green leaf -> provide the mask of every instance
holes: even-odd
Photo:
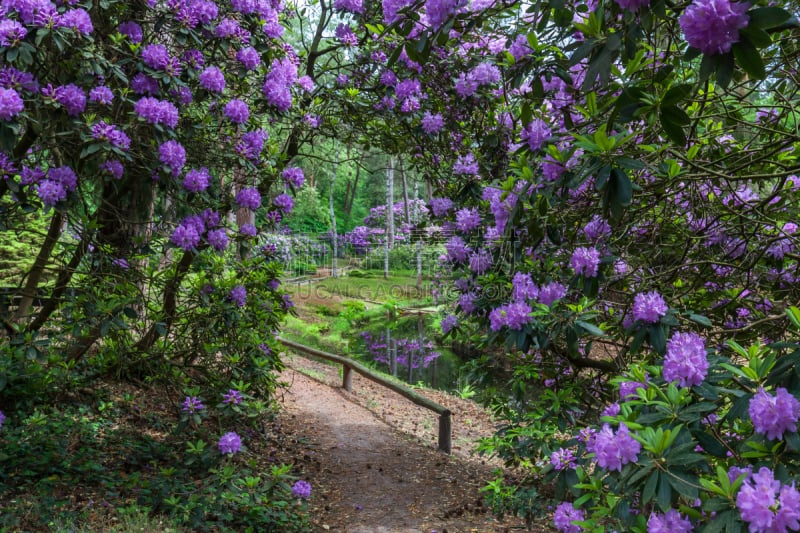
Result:
[[[690,320],[696,323],[706,327],[712,327],[712,323],[710,319],[709,319],[703,315],[695,314],[696,313],[691,313],[686,317]]]
[[[740,67],[752,77],[760,80],[766,78],[766,70],[762,59],[757,49],[747,40],[743,39],[733,45],[734,56]]]
[[[674,106],[687,99],[692,92],[693,84],[677,84],[679,85],[672,86],[665,94],[661,100],[661,106]]]
[[[672,495],[672,491],[668,475],[665,473],[660,476],[657,494],[657,503],[663,512],[667,512],[671,507]]]
[[[661,125],[670,140],[677,145],[682,147],[687,144],[687,138],[682,126],[672,121],[667,114],[662,111],[659,115]]]
[[[780,26],[791,18],[791,13],[779,7],[763,7],[750,10],[747,14],[750,17],[748,29],[751,27],[762,29],[770,29]]]
[[[758,48],[765,48],[772,44],[771,36],[764,30],[757,27],[749,26],[740,30],[741,35],[745,37],[748,41]]]
[[[605,332],[601,329],[593,324],[580,320],[576,320],[575,324],[585,331],[587,333],[593,335],[602,337],[606,336]]]

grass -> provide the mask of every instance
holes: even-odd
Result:
[[[329,278],[309,286],[321,298],[329,297],[336,295],[345,298],[350,298],[362,301],[393,302],[403,306],[414,305],[431,305],[433,301],[430,283],[423,283],[420,288],[416,288],[416,277],[412,276],[392,274],[385,280],[381,273],[380,277],[358,278],[351,277]]]

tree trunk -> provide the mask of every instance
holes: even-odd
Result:
[[[409,200],[405,168],[401,159],[400,162],[400,169],[401,175],[402,191],[404,203],[404,215],[406,224],[410,224]]]
[[[331,222],[332,232],[331,238],[332,242],[332,275],[334,278],[338,277],[337,266],[338,268],[338,238],[335,212],[334,205],[334,187],[338,168],[339,154],[339,150],[337,146],[335,153],[335,160],[331,179],[329,195],[329,206]]]
[[[22,297],[14,317],[15,321],[20,321],[28,314],[42,277],[55,245],[61,233],[63,227],[64,217],[63,212],[57,210],[53,215],[45,240],[40,249],[35,261],[28,274],[26,284],[22,292]]]
[[[349,203],[346,207],[346,214],[348,218],[351,216],[352,211],[354,202],[357,192],[357,188],[359,180],[360,174],[360,164],[356,164],[356,173],[353,184],[351,197]]]
[[[416,288],[420,291],[422,284],[422,237],[421,233],[415,226],[414,230],[417,241],[416,242],[416,272],[417,276],[416,281]],[[419,182],[414,182],[414,219],[419,220],[418,211],[418,188]]]

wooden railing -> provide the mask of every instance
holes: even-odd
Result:
[[[424,397],[407,387],[392,381],[374,372],[360,363],[349,358],[315,349],[278,337],[278,340],[293,351],[331,361],[341,364],[343,368],[343,380],[342,387],[349,392],[352,392],[352,372],[356,371],[364,377],[385,387],[401,395],[416,404],[435,412],[439,415],[438,434],[438,449],[449,454],[451,450],[451,434],[452,430],[451,421],[451,411],[443,406],[429,399]]]

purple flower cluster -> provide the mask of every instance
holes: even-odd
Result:
[[[452,330],[458,323],[458,318],[454,315],[450,314],[443,318],[440,323],[443,334],[445,334]]]
[[[548,124],[542,119],[535,119],[525,126],[521,132],[520,137],[523,142],[526,142],[530,150],[535,152],[541,149],[552,136],[551,130]]]
[[[364,12],[363,0],[334,0],[334,9],[347,12],[356,14],[360,14]]]
[[[113,177],[116,179],[122,179],[124,171],[124,167],[120,161],[113,159],[104,162],[101,167],[104,171],[108,172]]]
[[[444,120],[441,114],[437,113],[432,115],[429,111],[426,111],[421,121],[421,126],[423,130],[427,134],[432,135],[438,133],[444,126]]]
[[[736,505],[741,515],[742,520],[749,524],[749,530],[754,533],[783,533],[800,529],[800,494],[794,485],[783,485],[779,480],[775,480],[773,471],[765,467],[761,467],[759,471],[743,482],[736,498]]]
[[[264,145],[268,137],[267,131],[263,130],[254,130],[256,131],[248,132],[243,134],[240,141],[236,146],[237,153],[250,160],[256,162],[260,159],[260,155],[264,148]]]
[[[518,62],[532,53],[533,51],[529,45],[528,40],[526,35],[518,35],[509,47],[508,51],[514,58]]]
[[[261,206],[261,196],[259,192],[256,188],[243,188],[235,195],[235,202],[239,207],[248,208],[252,210],[258,210]]]
[[[595,247],[577,247],[573,253],[570,260],[570,266],[574,271],[576,275],[582,275],[588,278],[597,277],[600,260],[600,253]]]
[[[785,432],[797,432],[797,422],[800,415],[800,402],[784,388],[778,387],[774,397],[761,388],[750,401],[749,408],[749,414],[756,432],[765,435],[769,440],[782,439]]]
[[[83,89],[73,84],[69,84],[64,86],[59,86],[52,91],[52,97],[67,110],[67,114],[71,116],[77,116],[84,111],[86,104],[86,95]]]
[[[9,121],[23,111],[24,107],[24,101],[17,91],[13,89],[0,88],[0,120]]]
[[[201,236],[205,228],[202,220],[195,217],[187,217],[175,229],[170,239],[172,243],[186,251],[193,250],[200,242]]]
[[[671,509],[664,514],[656,513],[652,513],[647,522],[647,533],[690,533],[694,530],[691,522],[688,518],[684,518],[677,510]]]
[[[7,19],[0,19],[0,46],[8,47],[12,47],[17,45],[24,39],[28,32],[26,28],[18,21]]]
[[[747,26],[749,22],[749,17],[746,13],[750,6],[748,2],[732,2],[728,0],[695,0],[686,9],[679,19],[679,23],[689,45],[708,55],[725,54],[731,50],[733,44],[739,41],[739,31]]]
[[[234,99],[227,103],[224,109],[224,115],[232,122],[236,124],[243,124],[248,121],[250,114],[247,104],[242,99]]]
[[[678,381],[681,387],[699,386],[705,379],[709,365],[706,355],[704,339],[694,332],[684,333],[678,332],[671,337],[667,345],[667,350],[663,365],[663,376],[666,382]]]
[[[178,121],[178,110],[173,104],[167,101],[163,101],[150,97],[142,97],[134,106],[134,111],[143,119],[152,124],[163,124],[171,128],[176,128]]]
[[[311,485],[306,481],[302,480],[298,480],[292,487],[292,492],[293,496],[304,499],[309,499],[312,491]]]
[[[481,216],[476,208],[469,209],[467,208],[463,208],[456,212],[456,228],[460,231],[467,233],[479,227],[481,222]]]
[[[215,66],[209,66],[201,72],[198,79],[202,87],[211,92],[218,93],[222,93],[226,86],[225,78],[221,70]]]
[[[666,315],[668,307],[662,296],[656,291],[652,291],[647,293],[637,293],[634,298],[633,307],[632,311],[634,320],[638,320],[645,323],[654,324],[659,322],[660,318]]]
[[[491,331],[498,331],[504,326],[514,330],[521,330],[523,326],[531,321],[530,313],[532,312],[531,306],[524,302],[513,302],[494,309],[489,313],[490,327]]]
[[[95,140],[106,140],[113,146],[121,149],[127,151],[130,146],[131,140],[123,131],[119,130],[116,126],[108,124],[104,121],[100,121],[92,126],[92,135]]]
[[[445,244],[445,251],[446,249],[448,259],[456,263],[464,263],[467,259],[470,253],[470,249],[461,237],[456,235],[450,238]]]
[[[462,0],[426,0],[425,4],[425,8],[428,21],[433,30],[438,30],[449,18],[455,14],[457,10],[467,3]]]
[[[335,36],[340,42],[346,46],[356,46],[358,42],[358,38],[351,28],[348,24],[339,24],[335,30]]]
[[[219,229],[208,230],[206,238],[208,242],[216,251],[221,252],[225,250],[227,246],[229,241],[228,237],[227,232],[224,228],[217,228]]]
[[[293,198],[287,194],[280,194],[273,200],[273,204],[281,211],[287,214],[291,212],[294,206]]]
[[[209,186],[211,179],[211,175],[206,167],[202,167],[199,169],[192,169],[187,172],[182,183],[184,189],[190,192],[196,193],[205,191]]]
[[[234,432],[227,432],[218,440],[218,448],[222,454],[232,455],[241,451],[242,444],[240,436]]]
[[[141,26],[137,23],[133,21],[127,21],[120,24],[117,29],[119,33],[128,37],[133,44],[141,43],[143,38],[143,31]]]
[[[597,214],[583,227],[583,233],[587,240],[593,243],[597,243],[606,239],[611,235],[611,228],[608,222]]]
[[[262,88],[264,95],[268,102],[282,112],[286,111],[292,106],[292,97],[290,89],[297,78],[297,68],[290,58],[285,58],[281,60],[273,60],[270,71],[267,75],[264,84]]]
[[[297,167],[288,167],[283,170],[281,175],[285,182],[295,188],[298,189],[302,187],[304,183],[305,179],[304,174],[302,169]]]
[[[261,59],[258,51],[254,48],[249,46],[240,49],[236,54],[236,59],[248,70],[255,70],[261,63]]]
[[[172,59],[166,47],[160,44],[148,44],[142,48],[141,53],[142,61],[149,67],[155,70],[165,71],[171,65]]]
[[[64,200],[70,192],[74,191],[77,187],[77,177],[74,171],[68,166],[50,168],[47,174],[47,177],[38,182],[37,189],[37,194],[45,205],[53,207],[60,201]]]
[[[183,146],[176,140],[169,140],[160,145],[159,150],[159,160],[170,169],[171,173],[176,176],[179,175],[185,164],[186,160],[186,152]]]
[[[243,401],[243,397],[241,392],[235,389],[229,389],[229,391],[223,395],[223,403],[228,404],[238,405]]]
[[[0,429],[2,429],[4,421],[5,421],[7,417],[6,417],[2,411],[0,411]]]
[[[241,285],[237,285],[230,290],[229,296],[230,300],[239,307],[244,307],[246,303],[247,296],[247,292],[245,287]]]
[[[633,381],[626,381],[619,384],[619,393],[620,399],[624,401],[630,399],[638,397],[638,389],[647,389],[647,384],[645,383]]]
[[[102,105],[110,105],[113,101],[114,95],[110,88],[103,86],[98,86],[91,89],[89,93],[89,102],[96,103]]]
[[[91,34],[94,28],[89,13],[79,7],[78,9],[71,9],[66,11],[59,16],[57,16],[54,23],[54,27],[61,27],[70,29],[78,33],[87,35]]]
[[[482,249],[470,255],[469,264],[471,271],[478,275],[483,275],[491,268],[493,261],[491,253],[485,249]]]
[[[554,515],[554,523],[559,532],[564,533],[580,533],[583,529],[581,526],[572,524],[574,522],[580,522],[585,520],[585,514],[583,510],[575,508],[573,504],[569,502],[561,502],[556,508]]]
[[[458,157],[456,162],[453,166],[453,173],[459,175],[470,175],[477,176],[479,173],[479,166],[472,152]]]
[[[441,217],[447,214],[454,206],[453,201],[448,198],[431,198],[430,203],[432,212],[436,218]]]
[[[205,407],[199,398],[195,396],[187,396],[184,401],[182,410],[187,413],[192,414],[205,409]]]
[[[562,299],[567,293],[567,287],[556,281],[540,286],[538,293],[538,302],[545,305],[550,306],[556,301]]]
[[[564,448],[560,448],[551,454],[550,461],[551,465],[557,470],[561,471],[569,469],[575,469],[577,465],[573,450]]]
[[[590,453],[594,453],[598,466],[605,469],[621,471],[623,465],[637,460],[641,447],[640,443],[631,436],[627,427],[622,423],[615,434],[608,424],[604,424],[601,430],[594,434],[587,444],[587,449]]]

